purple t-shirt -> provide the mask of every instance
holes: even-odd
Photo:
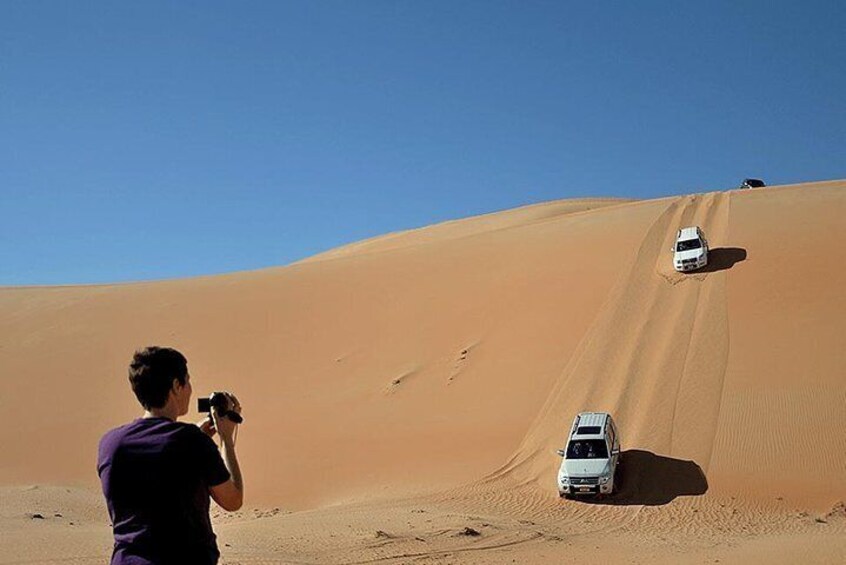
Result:
[[[214,441],[195,425],[172,421],[166,418],[153,417],[139,419],[106,433],[99,443],[98,472],[112,521],[115,544],[111,565],[217,564],[219,553],[209,517],[210,496],[209,488],[227,481],[230,476]]]

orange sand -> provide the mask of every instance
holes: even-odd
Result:
[[[376,238],[337,249],[286,267],[211,277],[122,285],[0,288],[0,407],[7,423],[0,432],[0,562],[105,562],[111,537],[94,467],[99,435],[141,413],[126,382],[126,366],[134,348],[149,344],[171,345],[186,353],[196,394],[227,388],[240,396],[246,418],[237,446],[247,486],[247,510],[214,518],[225,563],[509,563],[846,562],[846,247],[846,181],[834,181],[634,202],[609,199],[552,202]],[[618,422],[624,449],[622,493],[601,503],[559,500],[555,491],[556,455],[575,412],[609,410]],[[679,275],[671,269],[669,248],[677,228],[697,223],[704,229],[712,248],[712,266],[700,274]],[[466,526],[481,535],[460,535]]]

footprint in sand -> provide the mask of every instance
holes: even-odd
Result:
[[[389,394],[394,392],[409,378],[417,372],[417,369],[412,369],[402,373],[391,380],[385,389],[385,392]]]
[[[477,344],[474,344],[461,349],[456,358],[453,365],[452,370],[448,378],[448,384],[452,382],[461,372],[471,350]]]

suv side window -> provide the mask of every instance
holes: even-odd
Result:
[[[616,427],[612,419],[611,423],[611,427],[610,425],[612,436],[612,450],[618,446],[618,441]]]
[[[615,444],[616,435],[614,429],[613,424],[608,426],[608,437],[609,443],[608,450],[610,454],[614,448]]]

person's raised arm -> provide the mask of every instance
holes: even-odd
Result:
[[[214,426],[221,439],[221,455],[225,465],[230,474],[230,479],[218,485],[210,487],[211,496],[219,506],[228,511],[235,511],[241,508],[243,504],[243,493],[244,489],[243,480],[235,449],[234,436],[237,424],[225,416],[212,409],[211,414]],[[241,407],[235,396],[227,393],[230,409],[238,413],[242,412]]]

